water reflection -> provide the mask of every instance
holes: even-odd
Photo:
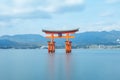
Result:
[[[45,51],[47,50],[41,50],[37,49],[39,50],[5,50],[1,51],[0,49],[0,80],[120,80],[120,75],[119,77],[120,71],[120,50],[105,50],[107,49],[99,50],[89,50],[91,49],[85,50],[87,49],[81,50],[74,50],[73,53],[69,54],[64,53],[64,50],[59,49],[59,50],[55,51],[57,52],[53,54],[49,54]]]
[[[57,55],[59,54],[56,55],[55,53],[53,54],[54,53],[50,54],[49,55],[48,65],[49,63],[48,67],[49,65],[49,73],[48,77],[49,75],[49,80],[72,80],[70,79],[71,71],[71,67],[70,62],[71,64],[70,60],[71,62],[70,58],[71,60],[70,56],[71,58],[71,54],[70,54],[62,55],[64,54],[66,53],[64,53],[61,55],[62,54]]]
[[[66,63],[65,67],[66,73],[66,80],[72,80],[70,79],[71,71],[71,67],[70,63],[71,59],[71,55],[72,54],[68,53],[66,55]]]
[[[48,64],[50,65],[48,65],[49,69],[49,80],[55,80],[54,77],[55,79],[54,75],[55,77],[55,67],[54,62],[55,64],[54,59],[55,56],[54,53],[51,53],[47,56],[49,56]]]

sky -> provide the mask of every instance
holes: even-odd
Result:
[[[5,35],[25,34],[37,34],[44,35],[44,32],[43,34],[42,29],[58,30],[62,30],[69,29],[79,28],[79,32],[94,31],[104,31],[119,30],[120,32],[120,0],[0,0],[0,36]]]

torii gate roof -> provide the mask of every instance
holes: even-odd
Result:
[[[42,31],[48,34],[61,34],[70,33],[74,33],[80,30],[79,29],[78,27],[77,29],[67,30],[47,30],[43,29]]]

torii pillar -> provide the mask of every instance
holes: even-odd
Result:
[[[66,38],[65,45],[66,54],[67,53],[71,53],[72,46],[72,42],[68,39],[70,38],[74,38],[74,36],[70,36],[70,34],[73,34],[79,30],[80,29],[75,29],[71,30],[41,30],[47,34],[48,34],[50,35],[45,37],[51,39],[51,41],[48,41],[48,52],[50,53],[54,53],[55,51],[55,44],[54,39],[57,38]],[[65,34],[65,36],[62,36],[62,34]],[[57,36],[54,34],[59,34]]]

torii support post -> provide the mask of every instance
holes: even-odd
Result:
[[[72,45],[71,47],[71,41],[66,41],[65,43],[66,53],[71,53],[71,49]]]
[[[71,53],[71,49],[72,45],[71,47],[71,41],[69,41],[69,33],[66,34],[66,38],[65,45],[66,53]]]
[[[48,53],[54,53],[55,51],[55,44],[54,39],[57,38],[66,38],[65,45],[66,53],[71,53],[72,45],[71,47],[72,42],[68,40],[70,39],[68,38],[74,38],[74,36],[70,36],[70,34],[73,34],[79,30],[80,29],[76,29],[72,30],[61,30],[63,31],[58,30],[52,31],[54,30],[41,30],[47,34],[51,35],[49,36],[47,36],[45,37],[51,39],[51,41],[48,41]],[[55,34],[58,34],[58,36],[53,35]],[[65,36],[62,36],[62,34],[65,34]]]
[[[48,41],[48,52],[50,53],[54,53],[55,51],[55,45],[54,38],[54,34],[51,34],[51,41]]]
[[[50,53],[54,53],[55,51],[55,42],[48,41],[48,52]]]

